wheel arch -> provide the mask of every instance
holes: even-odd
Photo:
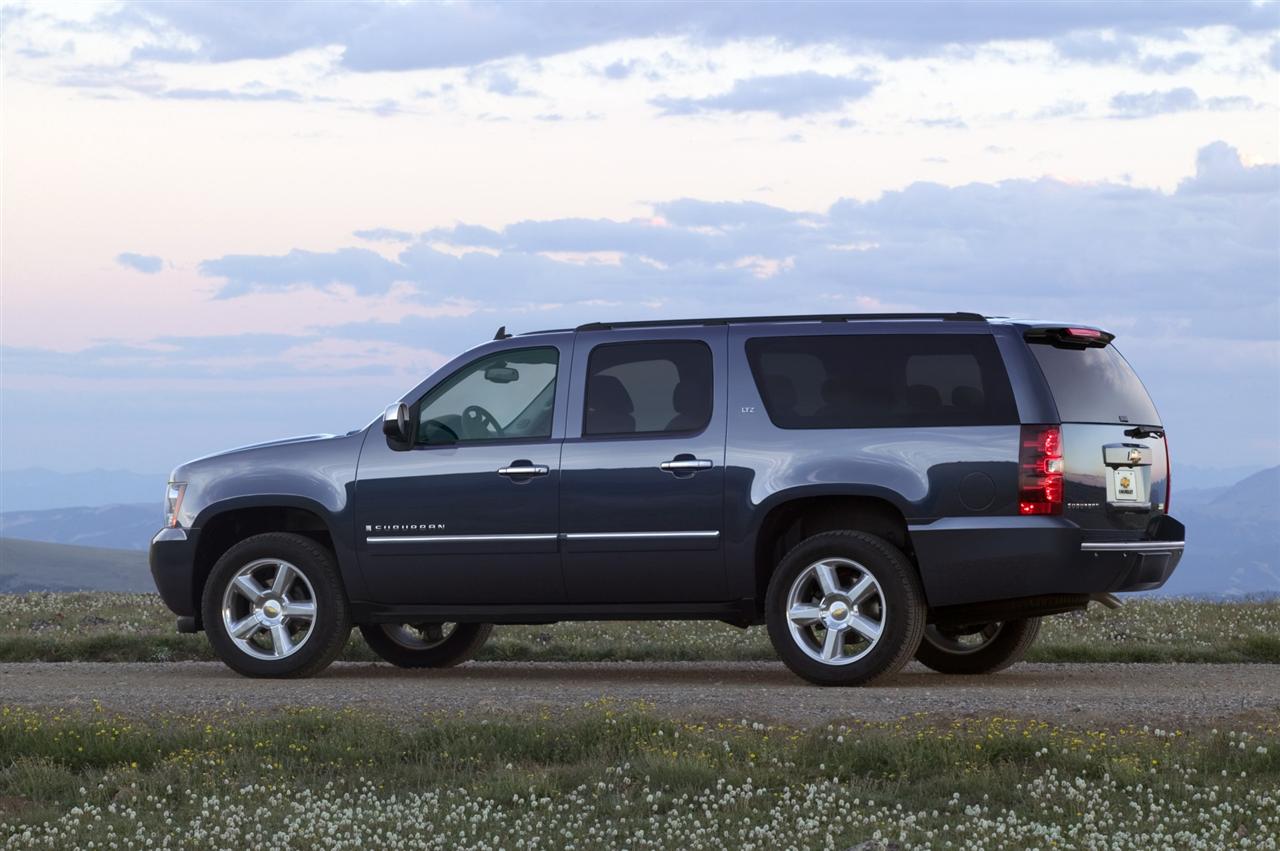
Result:
[[[830,490],[819,488],[799,488],[779,494],[762,508],[761,521],[757,524],[752,553],[757,616],[762,617],[767,588],[776,566],[786,552],[806,538],[819,533],[846,529],[860,531],[883,538],[906,553],[918,573],[911,545],[903,503],[900,497],[882,489],[862,490]]]
[[[238,542],[254,535],[269,532],[290,532],[306,536],[333,552],[345,581],[348,572],[343,567],[343,555],[340,549],[340,539],[334,536],[332,520],[324,506],[314,500],[292,495],[263,495],[223,500],[205,507],[196,518],[192,526],[200,531],[193,559],[192,593],[195,609],[198,613],[204,588],[214,565],[224,553]]]

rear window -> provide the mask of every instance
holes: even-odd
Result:
[[[1143,384],[1119,352],[1112,346],[1080,348],[1059,346],[1044,342],[1030,342],[1029,346],[1037,360],[1052,392],[1062,421],[1089,423],[1129,423],[1147,425],[1161,425],[1159,416]]]
[[[747,341],[746,350],[753,375],[772,423],[785,429],[814,429],[1016,424],[1017,414],[1009,382],[993,339],[986,335],[918,334],[914,335],[834,335],[756,338]]]

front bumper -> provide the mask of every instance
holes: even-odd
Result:
[[[1150,590],[1161,587],[1175,570],[1184,550],[1185,529],[1181,523],[1164,515],[1154,521],[1141,538],[1130,540],[1104,539],[1061,518],[1039,517],[949,518],[909,528],[928,603],[936,607],[1057,594],[1093,594]]]
[[[198,618],[199,607],[195,589],[195,558],[198,535],[197,529],[164,528],[153,537],[149,552],[149,563],[154,582],[160,595],[166,606],[179,616]]]

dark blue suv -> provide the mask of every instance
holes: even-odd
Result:
[[[152,542],[150,561],[156,584],[185,632],[203,629],[226,664],[250,676],[306,676],[322,670],[341,650],[354,623],[374,650],[397,666],[438,668],[467,660],[495,625],[614,619],[713,619],[743,626],[764,623],[781,658],[802,678],[830,686],[866,683],[895,672],[913,657],[946,673],[988,673],[1018,662],[1034,639],[1042,616],[1084,608],[1095,597],[1162,586],[1182,556],[1184,528],[1169,515],[1170,467],[1163,426],[1149,396],[1105,330],[948,313],[770,317],[607,323],[496,338],[448,363],[367,428],[340,436],[312,436],[247,447],[181,465],[168,485],[166,526]]]

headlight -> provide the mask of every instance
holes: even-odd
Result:
[[[179,526],[179,513],[187,485],[183,482],[172,482],[167,485],[165,501],[165,528],[175,528]]]

